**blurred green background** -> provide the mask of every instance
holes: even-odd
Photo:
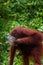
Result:
[[[9,45],[6,41],[6,37],[5,39],[6,34],[10,34],[9,33],[14,27],[19,26],[27,27],[33,29],[39,30],[39,31],[43,32],[43,0],[0,0],[0,65],[8,65],[9,53]],[[13,64],[18,65],[22,65],[22,56],[19,56],[19,52],[17,50],[15,60],[14,59],[15,63]],[[32,62],[31,60],[30,65],[33,64],[33,60]],[[42,62],[43,64],[43,59]]]

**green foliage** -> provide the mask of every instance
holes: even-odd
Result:
[[[0,65],[7,65],[8,64],[9,54],[8,55],[9,51],[9,44],[6,43],[6,38],[5,38],[7,33],[8,35],[9,33],[12,29],[13,28],[17,26],[30,27],[28,28],[36,29],[42,32],[43,32],[43,0],[0,0],[0,59],[1,57],[0,61]],[[20,56],[16,54],[17,59],[16,57],[15,60],[15,65],[21,65],[22,63],[21,58],[22,60],[21,56],[19,61],[18,59],[19,57],[17,56]],[[31,65],[32,61],[30,64]]]

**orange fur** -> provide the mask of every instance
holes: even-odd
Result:
[[[10,53],[10,60],[9,65],[12,65],[13,63],[13,61],[16,49],[20,50],[21,55],[23,55],[23,65],[29,65],[28,57],[33,56],[31,57],[35,59],[34,60],[35,64],[33,65],[41,65],[40,56],[43,56],[43,46],[42,42],[43,38],[43,33],[40,33],[39,31],[28,29],[30,28],[25,28],[18,26],[19,27],[15,27],[10,34],[11,35],[15,37],[17,39],[15,43],[13,44],[16,45],[17,43],[17,46],[11,46]]]

